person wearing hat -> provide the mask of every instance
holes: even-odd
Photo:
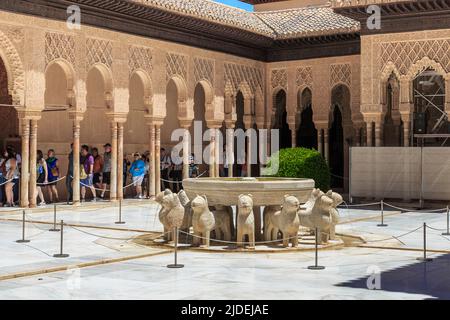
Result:
[[[102,199],[104,199],[107,187],[110,185],[111,175],[111,159],[112,155],[111,154],[112,149],[110,143],[107,143],[103,146],[105,151],[103,157],[103,167],[102,178],[102,182],[101,187],[102,185],[102,191],[100,197]]]
[[[134,161],[131,166],[130,169],[130,173],[132,177],[132,181],[136,190],[136,194],[135,198],[139,199],[143,199],[142,188],[142,184],[144,179],[145,173],[145,163],[140,154],[140,153],[136,152],[134,155]]]

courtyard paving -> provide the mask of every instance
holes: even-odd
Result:
[[[0,224],[2,256],[0,260],[0,299],[450,299],[450,291],[450,238],[440,234],[446,226],[446,214],[390,211],[386,213],[385,222],[390,226],[383,228],[377,227],[379,220],[379,209],[341,209],[342,222],[336,230],[340,233],[360,236],[366,240],[365,247],[347,247],[337,250],[326,250],[319,253],[319,262],[327,268],[321,271],[307,270],[308,266],[314,263],[314,252],[244,253],[224,253],[189,251],[184,250],[179,253],[179,262],[185,264],[185,269],[167,269],[166,265],[173,262],[173,252],[165,248],[150,248],[136,244],[130,239],[148,232],[162,232],[162,227],[157,218],[157,205],[148,201],[126,201],[123,205],[123,218],[125,225],[114,224],[118,219],[118,207],[107,203],[88,204],[75,210],[67,206],[58,206],[57,217],[76,228],[66,226],[64,236],[64,251],[71,256],[65,259],[57,259],[51,256],[59,251],[59,233],[47,231],[53,218],[52,207],[27,213],[27,219],[34,222],[27,224],[26,235],[32,241],[26,245],[14,242],[21,237],[21,211],[12,212],[0,209]],[[427,229],[428,255],[434,258],[433,262],[423,263],[416,260],[421,254],[423,235],[421,226],[425,222],[435,229]],[[371,290],[367,289],[367,279],[380,271],[381,290]]]

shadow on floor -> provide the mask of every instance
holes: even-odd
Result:
[[[433,261],[425,263],[418,261],[405,266],[387,271],[381,272],[381,290],[384,291],[409,293],[410,294],[419,294],[432,296],[435,299],[450,299],[450,253],[443,255],[433,255]],[[355,288],[367,288],[367,281],[369,276],[365,277],[338,284],[336,286]]]

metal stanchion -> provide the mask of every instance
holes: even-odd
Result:
[[[175,227],[173,231],[174,233],[175,250],[174,251],[174,264],[171,264],[167,265],[167,268],[182,268],[185,266],[182,264],[178,264],[177,260],[178,242],[178,237],[179,239],[178,232],[178,227]]]
[[[388,226],[388,225],[384,223],[384,202],[385,201],[381,200],[381,223],[376,226],[380,227],[384,227]]]
[[[442,233],[442,235],[446,236],[450,236],[450,208],[448,205],[447,208],[447,228],[446,232]]]
[[[315,265],[313,266],[308,266],[308,269],[313,270],[322,270],[326,268],[323,266],[319,266],[318,263],[318,251],[319,231],[317,227],[315,230]]]
[[[25,237],[25,226],[26,220],[25,222],[26,216],[25,218],[26,213],[25,215],[25,210],[23,210],[22,228],[22,239],[15,241],[18,243],[29,243],[30,241],[31,240],[26,240]]]
[[[115,222],[115,224],[125,224],[124,220],[123,222],[122,219],[122,201],[123,200],[119,199],[119,221]]]
[[[417,258],[418,261],[427,262],[429,262],[433,260],[432,258],[427,258],[426,238],[426,230],[427,226],[425,222],[423,225],[423,257],[421,257]]]
[[[53,229],[52,227],[49,231],[54,232],[58,232],[61,230],[57,228],[57,221],[56,223],[57,217],[57,212],[56,214],[57,210],[56,203],[54,205],[54,216]]]
[[[54,254],[53,257],[58,258],[65,258],[69,257],[69,254],[64,254],[63,251],[63,237],[64,229],[63,231],[64,223],[64,222],[65,221],[61,220],[61,227],[60,232],[61,230],[60,245],[60,253],[58,254]]]

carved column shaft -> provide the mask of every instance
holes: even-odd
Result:
[[[227,134],[227,142],[226,140],[227,146],[226,150],[227,154],[228,168],[228,177],[233,177],[233,172],[234,152],[234,129],[232,128],[227,128],[226,132]]]
[[[189,127],[184,127],[183,138],[183,180],[189,178],[189,164],[190,144],[190,136]]]
[[[37,163],[37,133],[38,125],[37,120],[31,120],[30,143],[30,161],[29,168],[30,172],[29,189],[29,204],[32,208],[36,207],[37,201],[36,197],[37,197],[36,187],[37,187],[36,183],[37,177],[36,167]]]
[[[157,123],[155,130],[155,173],[156,193],[157,193],[161,191],[161,161],[160,157],[161,141],[161,125]]]
[[[124,178],[123,173],[124,169],[123,162],[124,157],[123,146],[124,131],[124,127],[123,123],[119,122],[118,125],[118,140],[117,145],[118,143],[117,150],[117,198],[122,201],[124,192],[123,186],[123,182]]]
[[[80,205],[80,120],[74,118],[73,125],[73,149],[72,147],[73,155],[73,179],[72,184],[73,182],[73,205]]]
[[[22,146],[21,150],[22,156],[20,182],[20,207],[28,207],[29,203],[29,194],[28,190],[29,186],[29,164],[30,166],[29,157],[30,135],[30,119],[22,119]]]
[[[112,144],[111,159],[111,168],[110,199],[113,201],[117,200],[117,176],[118,172],[117,168],[118,160],[118,126],[116,121],[112,121],[111,124],[111,133],[112,141],[111,146]]]
[[[216,159],[215,161],[216,147],[216,135],[215,133],[216,129],[214,128],[210,128],[210,154],[209,169],[210,173],[209,174],[210,177],[215,177],[215,165]]]
[[[149,165],[150,167],[149,188],[150,192],[150,197],[152,197],[156,195],[156,185],[155,176],[156,176],[155,172],[155,168],[156,168],[155,164],[157,161],[155,157],[156,152],[155,151],[155,127],[153,123],[150,124],[149,132],[150,138],[149,143],[150,161]]]

